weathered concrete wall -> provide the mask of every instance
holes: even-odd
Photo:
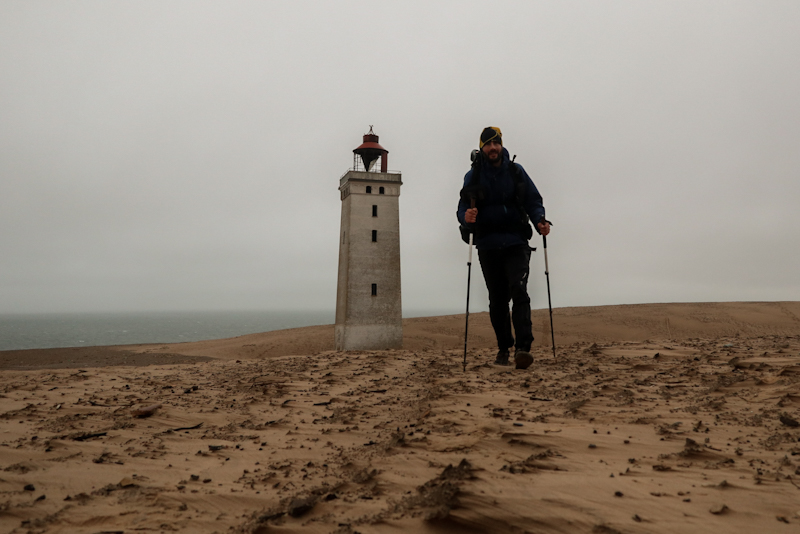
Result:
[[[338,350],[372,350],[401,349],[403,344],[402,341],[402,325],[335,325],[335,345]]]
[[[339,256],[337,294],[337,299],[335,323],[338,325],[346,323],[348,294],[349,268],[350,249],[349,244],[351,235],[350,222],[351,204],[352,196],[349,195],[342,199],[341,224],[340,223],[339,245],[340,247]]]
[[[336,350],[383,349],[402,347],[402,315],[399,230],[399,196],[402,183],[400,173],[371,173],[351,171],[344,175],[340,181],[342,209],[336,320]],[[377,294],[372,293],[373,283]],[[367,193],[367,187],[371,187],[371,193]],[[385,193],[379,193],[382,186]],[[373,231],[376,238],[373,242]]]

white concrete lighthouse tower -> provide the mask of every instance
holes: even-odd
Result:
[[[387,172],[388,152],[378,142],[379,138],[370,128],[369,133],[363,136],[363,143],[354,150],[354,167],[341,177],[339,188],[342,203],[335,336],[336,350],[387,349],[402,347],[402,317],[399,228],[399,196],[402,183],[400,172]],[[380,170],[373,168],[380,157]]]

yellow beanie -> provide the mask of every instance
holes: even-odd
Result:
[[[479,144],[479,148],[482,148],[488,142],[492,140],[497,140],[502,146],[502,135],[501,130],[497,127],[486,127],[482,132],[480,137]]]

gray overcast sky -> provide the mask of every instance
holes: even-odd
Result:
[[[459,239],[455,215],[458,193],[481,129],[491,124],[503,129],[505,145],[535,180],[554,226],[548,246],[554,306],[683,301],[800,300],[800,96],[800,1],[711,1],[357,1],[4,1],[0,5],[0,312],[249,309],[332,309],[335,305],[340,207],[338,179],[352,164],[352,152],[372,123],[389,155],[389,168],[403,172],[400,219],[404,310],[464,311],[467,247]],[[547,307],[542,249],[532,256],[533,307]],[[477,261],[473,279],[473,311],[488,307]]]

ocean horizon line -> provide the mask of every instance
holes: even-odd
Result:
[[[58,348],[187,342],[229,338],[255,333],[312,326],[331,325],[335,323],[335,309],[323,310],[231,310],[223,311],[201,310],[181,311],[83,312],[0,313],[0,351]],[[405,310],[404,318],[424,317],[457,313],[445,310]]]

